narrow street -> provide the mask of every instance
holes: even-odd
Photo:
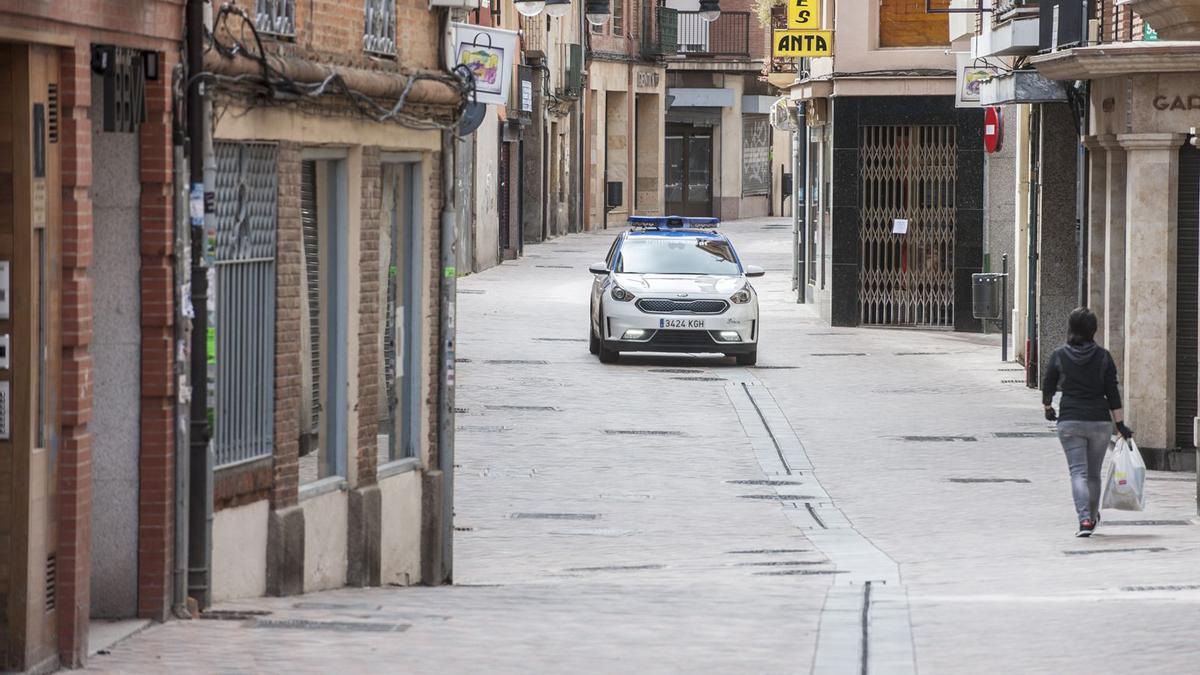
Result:
[[[457,396],[455,586],[340,590],[300,597],[256,599],[221,605],[209,616],[225,620],[174,621],[148,629],[89,661],[96,672],[491,672],[1002,673],[1183,672],[1200,659],[1195,627],[1200,616],[1200,530],[1194,520],[1195,475],[1150,472],[1145,513],[1107,512],[1095,538],[1077,539],[1064,456],[1017,364],[1000,363],[998,335],[829,328],[811,306],[794,304],[789,280],[790,220],[758,219],[725,224],[745,262],[767,268],[759,289],[763,326],[758,367],[736,367],[730,359],[661,355],[623,355],[616,365],[603,365],[587,351],[588,264],[603,259],[615,231],[573,235],[526,247],[523,258],[459,280]]]

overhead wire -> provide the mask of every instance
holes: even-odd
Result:
[[[469,103],[475,102],[475,77],[469,68],[460,64],[451,71],[443,73],[427,72],[410,73],[399,97],[391,106],[383,106],[374,98],[351,87],[340,73],[334,70],[320,82],[303,83],[291,78],[272,64],[256,24],[243,8],[225,2],[219,9],[211,30],[206,30],[207,47],[225,58],[245,57],[258,64],[259,73],[230,76],[207,72],[191,75],[188,86],[200,79],[235,85],[252,84],[264,87],[273,98],[317,98],[333,93],[339,94],[351,103],[358,112],[378,122],[394,121],[407,127],[425,130],[457,130]],[[440,82],[456,90],[460,96],[449,123],[430,116],[418,116],[405,111],[413,86],[422,81]],[[236,28],[230,25],[230,16],[241,20]],[[247,30],[251,39],[247,41]]]

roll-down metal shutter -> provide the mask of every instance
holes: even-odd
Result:
[[[1200,197],[1200,149],[1185,144],[1180,152],[1179,179],[1177,262],[1176,375],[1176,445],[1181,448],[1194,448],[1193,421],[1197,414],[1198,392],[1198,350],[1200,346],[1200,327],[1198,323],[1198,306],[1200,302]]]

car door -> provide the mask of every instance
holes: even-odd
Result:
[[[593,279],[591,299],[591,323],[597,334],[604,337],[600,329],[600,316],[603,304],[602,299],[603,292],[611,276],[611,271],[609,275],[593,275]],[[615,238],[605,258],[606,265],[611,269],[618,247],[624,236],[623,234]]]

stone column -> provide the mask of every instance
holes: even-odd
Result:
[[[1126,240],[1127,248],[1124,397],[1131,425],[1137,430],[1139,443],[1148,449],[1163,450],[1173,448],[1175,441],[1174,425],[1176,346],[1176,273],[1178,152],[1185,135],[1166,133],[1120,134],[1117,139],[1127,152]]]
[[[1106,194],[1108,190],[1106,149],[1097,137],[1089,136],[1083,140],[1088,152],[1088,186],[1087,221],[1088,235],[1087,258],[1087,304],[1099,319],[1095,339],[1098,344],[1105,344],[1108,336],[1104,319],[1108,310],[1105,300],[1105,281],[1106,267],[1105,263],[1107,198]]]
[[[1104,200],[1105,216],[1105,226],[1103,240],[1105,263],[1103,285],[1105,311],[1102,316],[1104,344],[1112,354],[1115,363],[1123,368],[1125,349],[1126,207],[1126,155],[1115,135],[1097,136],[1098,143],[1105,148],[1107,186],[1100,198]]]

